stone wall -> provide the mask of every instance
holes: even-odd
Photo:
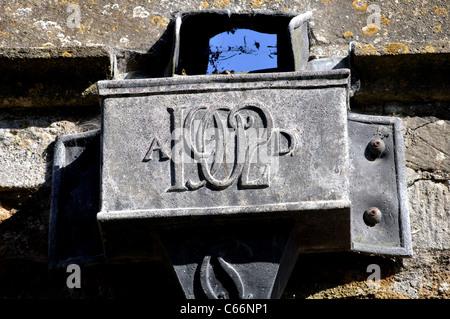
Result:
[[[302,0],[228,0],[200,1],[128,0],[115,3],[106,0],[70,1],[63,0],[9,1],[0,0],[0,67],[2,74],[0,81],[0,298],[98,298],[152,296],[157,294],[147,287],[159,287],[158,296],[171,296],[170,286],[158,265],[99,265],[82,268],[82,289],[68,289],[66,283],[67,273],[47,271],[48,228],[51,193],[51,170],[54,142],[59,136],[99,128],[100,109],[95,83],[99,80],[123,77],[128,72],[144,70],[152,76],[161,76],[170,52],[170,23],[176,11],[224,9],[235,11],[270,10],[297,13],[312,10],[310,54],[312,58],[348,56],[350,43],[355,42],[353,66],[361,87],[351,101],[353,112],[400,116],[403,120],[412,238],[414,254],[412,258],[387,258],[349,254],[319,254],[300,256],[283,298],[450,298],[450,84],[449,6],[446,0],[371,1]],[[367,286],[367,267],[371,264],[379,264],[381,271],[380,287],[375,288]],[[380,27],[372,22],[378,9],[380,14]]]

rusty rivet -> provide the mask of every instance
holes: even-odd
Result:
[[[385,150],[385,144],[383,140],[379,138],[374,138],[369,142],[368,147],[369,151],[371,155],[377,158],[381,156]]]
[[[227,296],[225,292],[221,292],[217,297],[219,298],[217,299],[227,299]]]
[[[364,213],[363,218],[367,226],[374,226],[380,222],[382,218],[382,214],[380,210],[376,207],[369,207]]]

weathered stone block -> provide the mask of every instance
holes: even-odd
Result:
[[[45,185],[50,186],[52,161],[53,157],[53,143],[59,136],[79,132],[92,127],[83,119],[83,114],[76,115],[62,112],[46,111],[41,113],[22,109],[11,109],[0,112],[0,190],[35,189]],[[84,114],[88,117],[92,117],[92,114]]]
[[[411,228],[412,238],[414,242],[414,246],[420,249],[450,249],[450,194],[449,187],[443,183],[436,183],[430,180],[418,180],[408,189],[410,200]]]
[[[406,117],[404,120],[406,125],[405,140],[405,149],[408,166],[414,169],[432,171],[441,170],[446,172],[450,172],[450,126],[449,121],[440,119],[433,117]]]
[[[5,47],[89,47],[101,45],[148,51],[166,29],[175,12],[194,10],[209,10],[213,9],[246,12],[261,10],[285,11],[293,13],[299,13],[309,10],[314,12],[314,24],[312,28],[314,46],[311,54],[318,57],[329,56],[345,56],[349,41],[361,42],[364,54],[401,54],[405,52],[438,52],[443,49],[436,42],[448,42],[449,30],[445,27],[449,9],[447,3],[442,0],[395,2],[386,1],[372,2],[364,0],[350,1],[318,1],[306,0],[301,2],[292,0],[216,1],[197,1],[143,2],[127,0],[117,4],[107,0],[78,2],[50,1],[26,5],[21,2],[1,1],[3,17],[0,23],[0,46]],[[413,39],[414,43],[405,43]]]

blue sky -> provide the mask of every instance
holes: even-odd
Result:
[[[235,29],[237,30],[223,32],[211,38],[209,43],[210,49],[210,58],[207,70],[207,74],[214,73],[216,66],[218,72],[226,70],[237,72],[251,71],[277,67],[277,35],[258,32],[247,29]],[[215,56],[212,62],[212,56]]]

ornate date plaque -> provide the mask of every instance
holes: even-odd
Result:
[[[272,215],[289,212],[294,214],[307,209],[348,209],[341,214],[348,217],[349,202],[347,116],[347,89],[349,74],[346,70],[339,70],[316,76],[294,73],[263,75],[247,75],[174,78],[107,82],[99,82],[100,93],[103,98],[103,144],[101,210],[98,216],[99,221],[121,218],[128,216],[152,218],[201,215],[256,214]]]

